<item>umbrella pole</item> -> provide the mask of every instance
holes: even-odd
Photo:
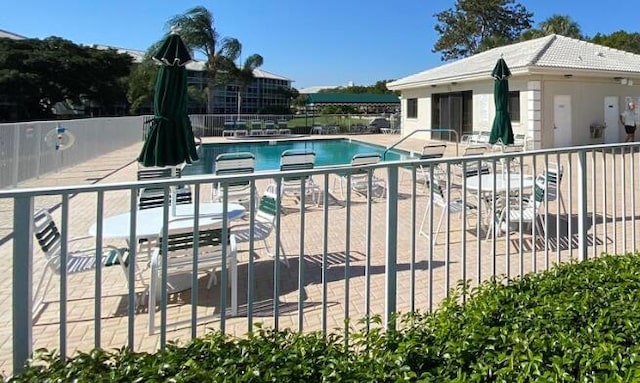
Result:
[[[177,190],[176,185],[172,185],[171,184],[170,189],[171,197],[170,195],[171,213],[172,217],[176,216],[177,194]],[[173,166],[171,170],[171,179],[176,178],[176,174],[177,174],[175,165]]]

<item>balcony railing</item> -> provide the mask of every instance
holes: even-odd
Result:
[[[341,166],[286,172],[261,172],[249,175],[185,177],[175,180],[0,191],[0,201],[12,206],[13,240],[0,248],[13,262],[5,262],[5,283],[11,287],[11,304],[4,306],[3,320],[12,325],[12,347],[5,341],[1,353],[12,361],[16,372],[36,347],[56,348],[63,357],[95,347],[111,348],[126,345],[136,351],[152,351],[172,340],[188,340],[212,328],[241,337],[259,323],[281,329],[332,331],[337,328],[348,332],[358,319],[381,315],[388,323],[393,313],[435,309],[461,279],[473,287],[494,276],[514,277],[549,269],[553,264],[596,257],[602,253],[622,253],[637,250],[639,144],[620,144],[556,149],[494,155],[378,163],[361,167]],[[237,311],[230,310],[231,296],[226,284],[233,276],[228,270],[232,245],[224,234],[216,286],[207,289],[208,277],[203,279],[188,266],[181,274],[187,289],[176,293],[161,288],[174,275],[165,262],[160,264],[159,303],[149,305],[148,292],[151,266],[136,228],[142,213],[137,207],[140,188],[159,187],[167,198],[173,186],[189,185],[197,213],[210,200],[212,184],[230,185],[243,181],[251,182],[253,193],[244,218],[220,221],[221,232],[233,234],[235,225],[253,225],[258,219],[258,201],[269,183],[276,192],[275,227],[269,238],[271,257],[255,229],[249,231],[249,242],[238,243]],[[62,255],[58,262],[65,264],[71,237],[92,233],[87,245],[100,255],[109,244],[120,248],[129,243],[128,266],[126,283],[118,269],[97,266],[94,271],[71,276],[64,267],[46,292],[46,306],[33,316],[33,288],[46,266],[43,253],[34,243],[33,218],[36,209],[48,207],[60,228]],[[312,198],[301,180],[299,200],[280,193],[285,178],[312,176],[320,192]],[[106,237],[105,218],[130,211],[136,212],[124,223],[133,228],[120,240]],[[160,220],[160,254],[167,255],[168,223],[176,221],[170,206],[164,204]],[[157,312],[159,331],[148,334],[148,309]],[[228,193],[223,193],[222,217],[229,213]],[[367,182],[355,185],[355,178],[364,168]],[[192,233],[199,233],[201,222],[192,218]],[[376,193],[380,178],[387,184],[384,193]],[[485,177],[474,177],[480,168]]]

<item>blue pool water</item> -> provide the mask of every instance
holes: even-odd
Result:
[[[282,152],[289,149],[308,149],[316,152],[316,166],[323,166],[345,164],[349,164],[354,154],[375,152],[382,155],[386,148],[382,146],[344,139],[331,139],[327,140],[287,141],[268,141],[237,143],[203,144],[200,149],[200,160],[196,163],[186,166],[183,171],[184,175],[210,174],[214,172],[214,160],[221,153],[252,152],[256,158],[256,171],[271,170],[279,169]],[[408,152],[394,149],[388,152],[385,157],[386,161],[410,159],[412,155]]]

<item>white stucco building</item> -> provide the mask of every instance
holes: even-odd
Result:
[[[460,135],[479,130],[490,130],[495,112],[491,72],[500,56],[504,58],[512,74],[509,80],[511,117],[514,133],[525,133],[535,149],[587,144],[622,142],[624,138],[624,130],[618,119],[630,100],[640,101],[640,55],[630,53],[559,35],[550,36],[496,48],[388,83],[387,88],[401,92],[401,102],[403,134],[406,135],[417,129],[453,129]],[[601,137],[592,137],[591,126],[606,126]],[[448,135],[435,133],[418,133],[426,137],[448,139]]]

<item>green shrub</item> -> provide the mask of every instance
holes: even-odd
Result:
[[[463,305],[461,296],[467,293],[465,284],[458,286],[434,314],[416,313],[399,317],[395,329],[385,330],[380,318],[373,318],[370,331],[362,330],[349,334],[349,348],[341,334],[298,333],[259,328],[245,338],[232,338],[213,333],[183,345],[171,344],[157,354],[135,353],[123,349],[110,352],[95,350],[62,362],[53,352],[42,351],[13,382],[104,382],[201,382],[205,381],[284,382],[292,381],[323,382],[405,381],[472,382],[640,382],[640,257],[631,254],[623,256],[605,256],[597,260],[560,266],[546,273],[528,275],[516,280],[493,279],[472,290]]]

